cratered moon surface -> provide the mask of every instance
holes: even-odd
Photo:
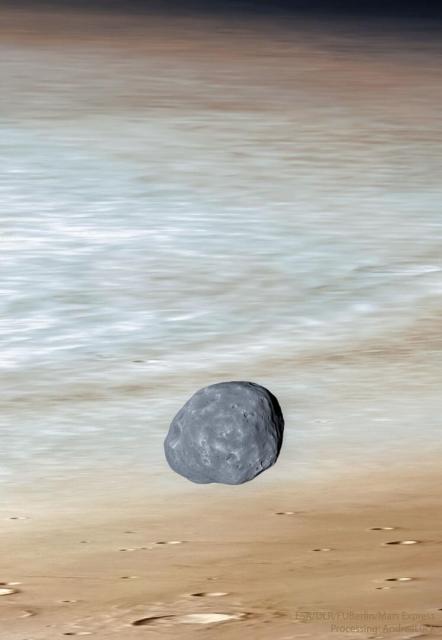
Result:
[[[179,474],[196,483],[220,483],[234,485],[250,481],[276,462],[282,445],[284,425],[283,415],[277,399],[269,390],[255,383],[243,381],[231,381],[218,383],[202,388],[193,395],[178,412],[172,422],[164,443],[165,456],[171,468]]]

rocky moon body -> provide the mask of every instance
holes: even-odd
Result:
[[[251,480],[275,463],[282,445],[284,425],[284,421],[280,405],[272,393],[260,385],[250,382],[237,381],[217,383],[199,390],[190,398],[173,419],[164,444],[166,458],[171,468],[179,474],[196,483],[221,483],[235,485]]]

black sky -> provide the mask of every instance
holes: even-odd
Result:
[[[54,7],[85,8],[108,10],[116,10],[130,13],[155,11],[168,12],[196,12],[203,13],[222,12],[244,14],[278,15],[286,13],[293,14],[300,13],[312,15],[334,15],[339,16],[364,15],[391,19],[398,18],[431,18],[438,19],[442,18],[442,0],[438,2],[434,0],[51,0],[16,0],[10,5],[32,7],[47,6]]]

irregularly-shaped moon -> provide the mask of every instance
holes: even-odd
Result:
[[[173,419],[164,443],[165,455],[170,467],[179,474],[196,483],[219,483],[237,485],[251,480],[276,462],[282,445],[284,425],[283,415],[277,399],[265,388],[255,383],[242,381],[216,383],[199,390],[190,398]]]

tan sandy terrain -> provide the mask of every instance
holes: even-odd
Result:
[[[237,488],[210,486],[185,489],[181,494],[151,496],[138,490],[129,497],[117,495],[84,503],[82,509],[72,508],[49,514],[30,509],[2,515],[2,581],[18,592],[1,598],[2,640],[49,640],[73,635],[130,640],[134,638],[239,638],[411,638],[442,637],[441,543],[440,474],[430,469],[426,475],[404,478],[383,476],[350,478],[335,485],[317,484],[309,489],[286,486],[261,489],[259,481]]]

